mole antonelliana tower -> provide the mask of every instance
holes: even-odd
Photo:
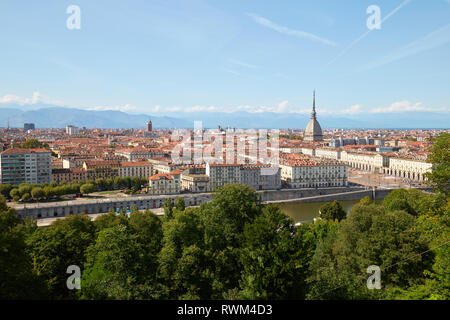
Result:
[[[304,137],[304,141],[312,141],[310,142],[319,141],[323,141],[323,136],[321,127],[319,123],[316,118],[315,103],[315,92],[314,90],[313,97],[313,105],[312,109],[311,118],[309,122],[306,127]]]

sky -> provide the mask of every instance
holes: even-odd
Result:
[[[41,103],[96,110],[116,110],[157,115],[174,115],[180,112],[244,112],[310,113],[312,101],[312,91],[316,90],[318,113],[344,115],[425,111],[450,113],[450,0],[303,0],[131,0],[127,1],[97,0],[50,1],[2,0],[0,4],[0,108],[15,102],[25,107]],[[80,7],[80,29],[68,29],[67,22],[73,13],[66,10],[71,4]],[[369,29],[367,23],[373,13],[366,10],[374,4],[380,9],[381,29]]]

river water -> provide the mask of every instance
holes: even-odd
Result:
[[[278,205],[282,211],[293,219],[295,223],[300,222],[302,223],[307,222],[311,222],[315,218],[319,216],[319,208],[327,202],[312,202],[308,203],[279,203]],[[339,201],[342,206],[347,213],[348,214],[354,205],[360,201],[358,200],[347,200],[343,201]],[[376,202],[380,204],[382,200],[378,200]]]

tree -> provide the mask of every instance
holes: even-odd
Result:
[[[168,197],[164,203],[164,218],[166,221],[169,220],[173,218],[173,210],[172,199]]]
[[[2,195],[6,198],[8,198],[12,189],[12,185],[10,184],[0,184],[0,195]]]
[[[243,244],[242,239],[242,234],[246,223],[252,223],[256,217],[262,214],[264,208],[255,191],[247,186],[235,185],[227,185],[217,190],[212,201],[201,205],[198,211],[201,225],[203,230],[203,244],[197,246],[205,249],[205,258],[208,262],[207,269],[203,272],[213,279],[210,297],[210,299],[222,299],[231,292],[239,287],[240,275],[242,268],[239,252]]]
[[[334,200],[334,201],[330,203],[326,203],[320,207],[319,212],[320,212],[320,216],[322,219],[331,220],[336,220],[340,221],[345,218],[347,214],[346,213],[341,204],[336,200]]]
[[[118,215],[114,212],[113,211],[106,214],[102,215],[95,219],[94,221],[94,225],[96,228],[97,232],[101,231],[101,230],[119,225],[123,225],[127,226],[128,224],[128,217],[125,215]]]
[[[24,201],[28,201],[32,198],[31,197],[29,193],[24,193],[26,194],[23,194],[21,199]]]
[[[50,149],[48,145],[48,144],[45,143],[45,144],[36,139],[29,139],[22,143],[21,148],[30,149],[42,148],[46,149]]]
[[[138,177],[136,176],[132,178],[132,183],[135,190],[136,191],[137,191],[141,189],[141,179]]]
[[[16,217],[14,209],[7,208],[4,197],[0,195],[0,299],[46,299],[45,287],[38,277],[32,271],[32,267],[31,260],[27,253],[26,246],[26,231],[23,220]]]
[[[157,298],[154,288],[148,286],[147,278],[148,274],[142,270],[148,270],[146,255],[144,250],[137,240],[137,236],[132,233],[125,225],[119,225],[101,230],[95,243],[87,250],[87,260],[82,278],[81,298],[86,299],[132,299]]]
[[[185,201],[184,198],[180,197],[177,197],[175,200],[175,208],[180,211],[184,211],[186,207],[185,205]]]
[[[177,299],[181,297],[195,299],[202,298],[206,299],[211,297],[212,280],[207,271],[208,264],[203,253],[200,253],[198,249],[203,249],[202,241],[204,234],[203,228],[200,223],[199,209],[189,208],[184,211],[179,212],[171,219],[164,222],[162,226],[163,230],[162,248],[158,255],[159,268],[158,271],[159,280],[164,284],[165,290],[164,298]],[[193,260],[197,262],[192,263]]]
[[[381,206],[374,204],[356,204],[352,209],[349,216],[340,223],[337,233],[328,238],[323,244],[318,246],[310,264],[310,276],[308,280],[310,287],[308,298],[313,299],[369,299],[386,297],[393,288],[405,289],[416,284],[423,282],[423,272],[431,266],[432,254],[419,255],[428,249],[427,241],[421,238],[416,226],[416,218],[403,211],[388,212]],[[366,286],[367,277],[366,270],[371,265],[376,265],[380,267],[382,274],[382,290],[368,290]]]
[[[55,195],[54,190],[55,189],[49,186],[45,186],[47,187],[44,187],[43,192],[44,190],[44,194],[47,199],[49,199]]]
[[[18,189],[17,188],[13,188],[10,192],[10,194],[11,198],[13,198],[16,202],[19,198],[20,200],[20,193]]]
[[[94,186],[93,184],[83,184],[80,188],[80,192],[83,194],[88,194],[94,192],[95,187]]]
[[[133,210],[130,215],[128,225],[133,234],[137,235],[136,241],[143,247],[147,261],[145,264],[147,269],[141,271],[147,273],[152,282],[156,282],[156,277],[158,266],[158,255],[162,247],[162,237],[163,239],[162,223],[161,219],[148,210],[141,212],[137,210]]]
[[[68,275],[66,272],[69,265],[78,265],[81,269],[86,259],[86,250],[95,240],[95,228],[89,217],[83,214],[65,217],[65,219],[58,220],[48,227],[37,229],[27,241],[32,259],[33,263],[33,268],[36,274],[45,279],[52,298],[57,299],[76,298],[76,292],[67,289],[66,282]]]
[[[32,188],[31,185],[30,185],[26,183],[22,183],[21,185],[20,183],[18,190],[19,190],[20,196],[22,196],[27,193],[31,193]]]
[[[433,170],[425,175],[430,183],[436,191],[441,192],[447,195],[450,189],[450,133],[444,132],[437,137],[433,139],[434,144],[429,148],[430,153],[427,158],[427,162],[433,163]]]
[[[123,179],[121,177],[117,176],[114,179],[114,187],[117,189],[119,189],[123,187]]]
[[[95,180],[95,184],[94,185],[98,190],[103,191],[106,189],[106,183],[104,179],[100,178],[99,178]]]
[[[31,192],[31,197],[32,195],[33,199],[37,200],[42,198],[45,197],[45,193],[43,189],[39,187],[34,187]]]
[[[383,206],[386,210],[391,211],[402,210],[414,215],[416,215],[416,213],[409,203],[409,198],[408,191],[404,189],[396,189],[398,190],[391,191],[386,197],[383,201]]]
[[[247,223],[244,228],[243,239],[244,244],[240,254],[240,259],[242,266],[240,285],[242,289],[241,296],[245,299],[268,299],[272,300],[285,299],[305,299],[305,285],[308,268],[309,257],[309,244],[305,239],[307,227],[295,228],[292,220],[280,211],[279,207],[269,206],[264,209],[264,213],[256,218],[253,223]]]

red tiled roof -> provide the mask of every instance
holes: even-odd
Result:
[[[173,178],[170,174],[161,173],[150,177],[149,179],[153,181],[155,181],[159,180],[163,178],[170,180],[174,179]]]
[[[141,161],[137,162],[121,162],[120,166],[121,165],[123,167],[141,167],[145,166],[147,167],[151,167],[151,163],[150,163],[147,161]]]
[[[2,154],[18,154],[35,153],[51,153],[51,151],[50,150],[42,149],[29,149],[15,148],[11,148],[13,149],[8,149],[2,152]]]

